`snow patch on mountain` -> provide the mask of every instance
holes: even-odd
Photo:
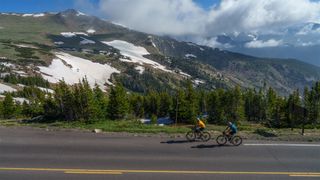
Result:
[[[116,22],[112,21],[111,23],[118,26],[122,26],[120,27],[131,29],[129,27],[123,24]]]
[[[191,42],[187,42],[188,45],[191,46],[197,47],[202,51],[204,51],[204,49],[202,48],[197,44]]]
[[[89,34],[94,34],[96,31],[93,29],[88,29],[86,32]]]
[[[85,13],[78,11],[77,12],[76,16],[87,16]]]
[[[28,104],[31,102],[28,100],[28,99],[20,97],[13,97],[13,99],[17,104],[17,102],[21,104],[25,102]],[[5,98],[5,95],[0,95],[0,98]]]
[[[188,58],[197,58],[197,56],[193,54],[185,54],[185,57]]]
[[[205,84],[205,81],[200,79],[196,79],[192,81],[194,82],[193,83],[196,85]]]
[[[39,13],[37,14],[23,14],[22,17],[42,17],[46,15],[43,13]]]
[[[130,62],[137,63],[143,65],[145,64],[150,65],[155,68],[164,71],[168,72],[172,72],[173,71],[169,70],[164,66],[156,62],[151,60],[144,57],[144,55],[148,55],[149,53],[145,48],[140,46],[135,46],[134,44],[124,41],[118,40],[114,40],[109,42],[103,41],[101,42],[103,43],[113,47],[119,50],[122,55],[128,57],[129,59],[122,58],[119,60],[126,62]]]
[[[181,75],[183,77],[187,78],[191,78],[192,76],[184,72],[179,69],[175,69],[175,73]]]
[[[38,48],[32,45],[26,44],[16,44],[14,45],[20,48],[27,48],[38,49]]]
[[[83,32],[61,32],[60,34],[65,37],[68,38],[75,37],[77,35],[82,35],[87,36],[89,35]]]
[[[15,102],[19,102],[21,104],[25,102],[28,104],[31,102],[28,100],[28,99],[20,97],[13,97],[13,99]]]
[[[14,72],[18,74],[23,77],[27,77],[28,75],[26,72],[18,70],[11,70]]]
[[[54,92],[54,90],[52,89],[40,87],[37,86],[37,88],[38,88],[43,91],[47,93],[49,93],[53,94]]]
[[[52,89],[42,87],[36,86],[34,87],[38,88],[44,92],[53,94],[54,92],[54,90]],[[26,85],[18,83],[17,86],[21,87],[22,88],[26,87]]]
[[[17,90],[7,85],[0,83],[0,93],[10,92],[14,92],[17,91]]]
[[[1,13],[1,15],[8,15],[17,16],[21,16],[21,14],[15,13]]]
[[[54,44],[59,45],[63,45],[65,43],[61,41],[56,41],[58,42],[54,42]]]
[[[83,32],[73,32],[77,35],[81,35],[88,36],[88,34]]]
[[[81,45],[86,44],[95,44],[95,41],[87,39],[85,38],[81,37],[79,37],[83,40],[81,41],[80,42]]]
[[[138,74],[143,74],[145,70],[146,69],[142,66],[136,66],[135,69],[136,70],[140,73]]]
[[[65,37],[68,38],[76,36],[76,34],[71,32],[61,32],[60,34]]]
[[[55,54],[57,58],[53,60],[49,67],[39,66],[40,71],[45,79],[52,83],[56,83],[63,79],[66,83],[71,85],[80,82],[78,81],[86,77],[92,89],[94,86],[96,82],[101,89],[105,89],[105,83],[112,84],[109,80],[113,73],[120,73],[120,71],[106,64],[95,63],[89,60],[78,57],[73,56],[69,54],[62,52],[58,52]]]
[[[156,44],[152,41],[152,46],[156,48],[157,48]]]

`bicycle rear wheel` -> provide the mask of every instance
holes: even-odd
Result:
[[[195,141],[196,137],[196,133],[193,131],[189,131],[188,133],[187,131],[186,138],[188,141]]]
[[[216,139],[216,141],[219,145],[223,145],[226,144],[227,140],[227,137],[223,135],[219,135]]]
[[[238,145],[242,144],[242,138],[239,136],[235,136],[231,139],[231,143],[236,146],[240,146]]]
[[[201,139],[202,141],[206,142],[210,140],[211,138],[211,136],[209,132],[202,132]]]

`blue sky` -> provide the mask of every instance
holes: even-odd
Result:
[[[197,36],[206,37],[224,33],[254,32],[263,31],[276,31],[282,28],[297,24],[309,22],[320,23],[320,0],[0,0],[1,4],[0,8],[0,12],[32,13],[47,12],[59,12],[71,8],[79,10],[87,14],[97,16],[139,31],[161,35],[184,36]],[[220,8],[209,8],[216,4]]]
[[[78,0],[1,0],[0,12],[12,12],[23,13],[44,12],[57,12],[62,11],[66,9],[73,8],[78,9],[78,7],[76,1]],[[219,0],[194,0],[198,5],[205,9],[207,9],[214,4],[215,4],[221,1]],[[92,4],[97,5],[99,1],[100,0],[86,0],[91,2]]]
[[[63,0],[1,0],[1,4],[0,9],[1,12],[12,12],[23,13],[42,12],[46,12],[44,11],[53,12],[60,11],[64,9],[71,8],[75,5],[73,1]]]

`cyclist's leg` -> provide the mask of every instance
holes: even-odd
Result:
[[[230,139],[234,137],[236,133],[237,132],[231,131],[230,134],[230,138],[229,136]]]

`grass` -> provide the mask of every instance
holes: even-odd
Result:
[[[138,121],[127,121],[121,120],[123,121],[98,121],[91,123],[73,122],[69,123],[63,122],[59,122],[51,123],[50,126],[59,127],[70,129],[76,128],[81,129],[87,129],[91,130],[96,129],[100,129],[105,132],[118,132],[139,133],[170,133],[168,134],[175,133],[185,133],[190,130],[189,128],[185,127],[163,126],[153,125],[149,125],[143,124]]]
[[[69,122],[57,121],[49,123],[28,123],[24,122],[20,120],[0,120],[0,126],[12,127],[13,126],[26,126],[31,127],[53,129],[57,130],[64,129],[86,131],[91,131],[95,129],[100,129],[104,132],[117,132],[136,133],[141,134],[145,133],[152,134],[179,134],[183,136],[186,132],[190,131],[191,125],[165,126],[160,126],[151,124],[149,125],[140,123],[139,121],[135,120],[107,121],[109,120],[99,121],[95,121],[91,123],[79,122]],[[267,128],[260,124],[256,124],[242,123],[239,127],[239,135],[245,139],[256,140],[289,141],[299,141],[320,142],[320,129],[306,129],[304,137],[301,134],[301,129],[295,129],[291,130],[290,128],[277,129],[273,129]],[[225,128],[225,126],[211,125],[207,125],[206,130],[212,134],[212,137],[215,137],[220,134]]]
[[[91,123],[79,122],[69,122],[57,121],[49,123],[29,123],[19,120],[0,120],[0,126],[28,126],[42,128],[47,128],[68,129],[72,129],[89,130],[100,129],[105,132],[117,132],[140,133],[154,133],[152,134],[161,133],[166,133],[170,134],[177,133],[185,133],[191,129],[187,126],[182,126],[180,125],[176,127],[174,126],[161,126],[150,124],[152,125],[143,124],[138,121],[133,120],[109,121],[108,120],[102,121],[95,121]]]

